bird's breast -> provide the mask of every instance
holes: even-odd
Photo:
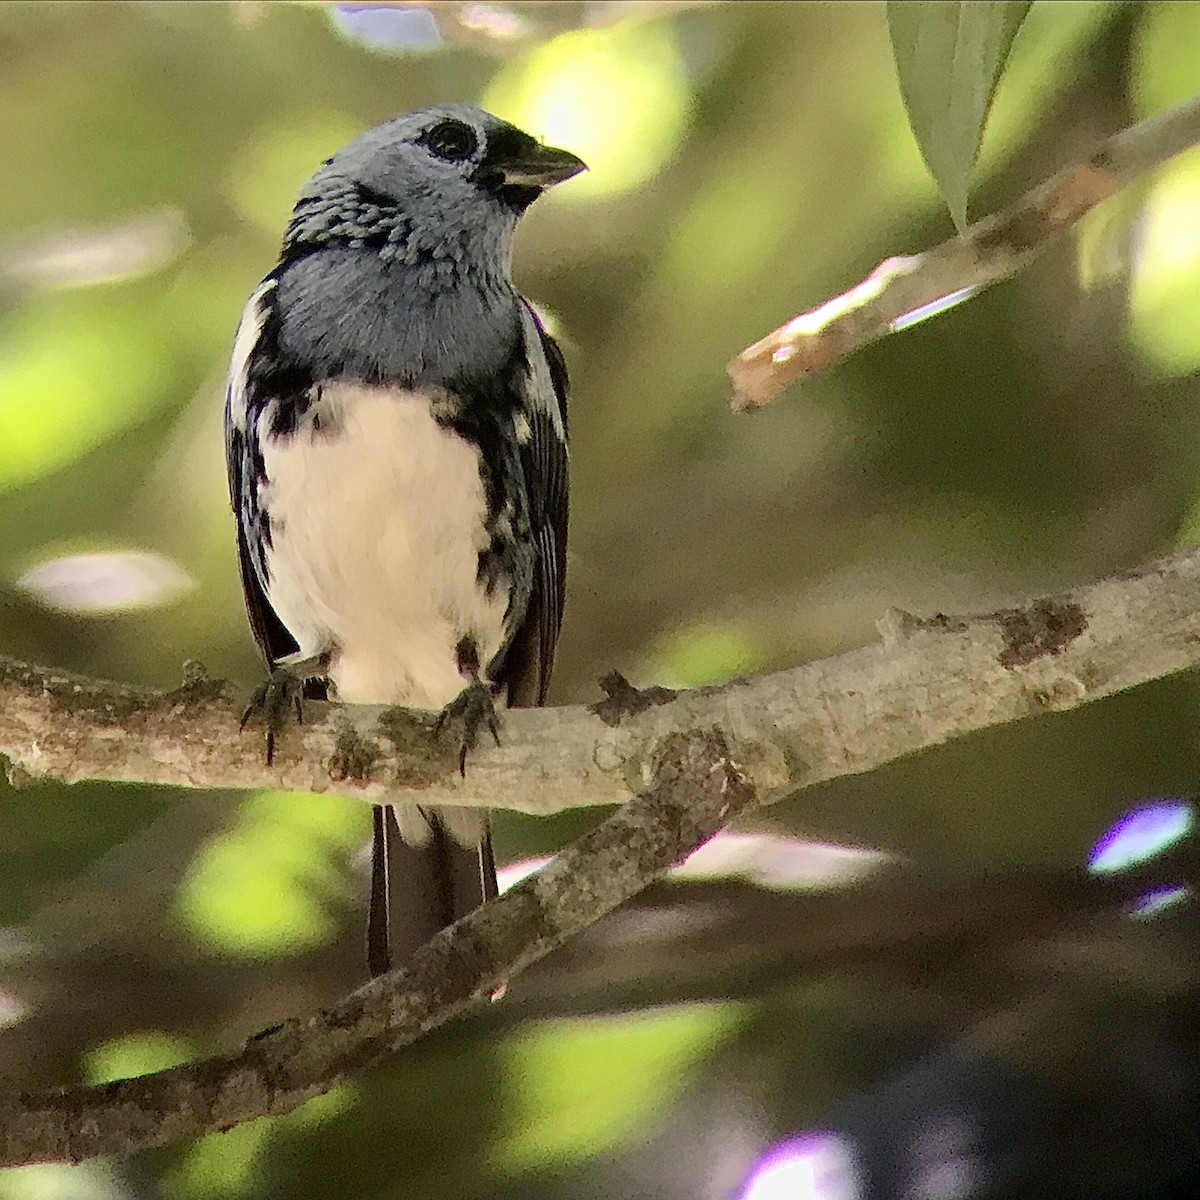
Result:
[[[370,250],[332,246],[283,267],[277,278],[278,343],[283,356],[311,368],[314,378],[406,379],[422,386],[500,371],[520,341],[520,303],[510,282],[451,259],[414,263],[388,262]]]
[[[261,499],[270,519],[271,541],[267,557],[269,601],[300,646],[299,659],[330,654],[330,678],[339,699],[350,702],[391,703],[434,709],[446,705],[465,685],[458,668],[457,646],[465,636],[475,641],[485,666],[504,644],[509,587],[487,588],[480,580],[480,555],[489,547],[488,508],[477,447],[439,421],[450,398],[437,391],[328,382],[317,387],[307,408],[292,422],[279,422],[269,403],[258,418],[266,480]]]

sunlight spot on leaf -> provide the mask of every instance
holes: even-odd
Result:
[[[1135,253],[1133,285],[1130,300],[1130,331],[1133,343],[1143,360],[1162,376],[1183,376],[1200,369],[1200,167],[1200,150],[1191,150],[1164,167],[1157,174],[1140,217],[1139,244]]]
[[[187,1040],[159,1031],[143,1031],[110,1039],[91,1049],[82,1056],[81,1067],[83,1078],[88,1084],[100,1084],[113,1080],[149,1074],[190,1060],[195,1057],[194,1049]]]
[[[0,1200],[128,1200],[129,1192],[113,1163],[103,1160],[97,1160],[74,1166],[63,1164],[48,1164],[14,1168],[0,1172]]]
[[[301,1130],[312,1129],[347,1112],[361,1096],[361,1089],[354,1084],[343,1084],[322,1095],[316,1096],[282,1119],[281,1124]]]
[[[170,374],[163,350],[145,324],[145,315],[111,303],[101,306],[80,294],[43,295],[12,313],[0,339],[0,493],[49,474],[146,417],[170,397]]]
[[[183,923],[208,944],[225,952],[250,956],[287,955],[328,943],[338,929],[329,902],[343,895],[345,861],[367,837],[366,807],[339,798],[265,791],[244,802],[232,827],[212,840],[198,853],[182,883],[177,900]]]
[[[268,1117],[238,1125],[224,1132],[203,1137],[187,1148],[180,1163],[166,1172],[159,1183],[164,1200],[229,1200],[251,1194],[257,1180],[260,1160],[271,1139],[275,1123]]]
[[[526,1027],[500,1044],[499,1052],[509,1080],[509,1099],[496,1110],[508,1129],[498,1134],[493,1151],[496,1168],[516,1174],[545,1163],[559,1165],[568,1157],[585,1157],[608,1150],[632,1137],[647,1138],[647,1124],[660,1119],[684,1084],[686,1071],[703,1060],[737,1027],[739,1010],[736,1005],[692,1005],[616,1018],[542,1021]]]
[[[678,688],[688,688],[715,685],[753,672],[764,665],[764,651],[747,632],[734,626],[704,624],[671,632],[662,637],[652,648],[648,656],[647,679],[657,685]]]
[[[260,1164],[275,1135],[291,1131],[302,1132],[314,1129],[324,1122],[342,1115],[359,1099],[361,1090],[355,1084],[345,1084],[314,1098],[284,1117],[259,1119],[236,1127],[228,1131],[204,1136],[188,1147],[179,1163],[165,1173],[161,1183],[162,1193],[166,1200],[228,1200],[253,1194],[260,1177]]]
[[[1193,150],[1173,160],[1154,175],[1139,221],[1130,310],[1131,340],[1144,361],[1158,374],[1174,378],[1200,369],[1200,210],[1200,151]],[[1130,71],[1132,104],[1140,118],[1155,114],[1200,92],[1200,4],[1163,4],[1143,6],[1139,11]]]
[[[578,201],[623,194],[648,181],[662,169],[678,149],[686,130],[691,100],[690,84],[668,23],[648,22],[562,34],[507,65],[489,84],[481,106],[551,144],[578,154],[590,169],[553,194],[561,199]]]

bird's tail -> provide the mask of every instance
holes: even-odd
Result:
[[[393,806],[375,806],[367,939],[368,966],[372,977],[385,973],[446,927],[497,894],[496,870],[485,812],[449,814],[436,808],[406,811],[403,833]]]

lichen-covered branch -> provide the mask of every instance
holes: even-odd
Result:
[[[273,767],[265,765],[261,729],[238,730],[242,706],[222,683],[200,679],[165,695],[79,678],[0,659],[0,747],[16,780],[42,777],[128,781],[223,789],[268,787],[333,792],[361,799],[506,807],[536,813],[628,801],[645,788],[662,738],[687,729],[718,728],[734,747],[742,769],[765,803],[817,782],[866,770],[971,731],[1046,712],[1067,709],[1200,663],[1200,551],[1193,550],[1069,592],[986,615],[921,618],[893,612],[881,623],[883,642],[829,659],[693,692],[637,691],[617,678],[606,681],[609,698],[597,705],[514,711],[505,715],[502,746],[481,745],[472,753],[465,779],[459,775],[452,735],[434,739],[432,716],[374,708],[308,704],[303,724],[282,735]]]
[[[794,318],[743,351],[729,365],[735,411],[764,407],[788,386],[820,372],[867,345],[980,288],[1017,273],[1100,202],[1190,147],[1200,144],[1200,95],[1196,98],[1135,125],[1103,142],[1085,162],[1065,169],[1024,196],[1008,210],[975,223],[962,235],[920,255],[891,257],[880,264],[865,279],[846,292]]]
[[[0,1094],[0,1166],[82,1159],[194,1137],[263,1116],[283,1114],[343,1082],[471,1006],[480,1005],[513,976],[629,898],[757,800],[729,742],[717,729],[668,735],[656,748],[651,776],[643,793],[521,885],[442,933],[418,951],[404,971],[376,979],[327,1011],[286,1021],[251,1038],[239,1052],[97,1086]]]

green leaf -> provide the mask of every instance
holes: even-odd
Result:
[[[1015,0],[889,0],[887,7],[889,28],[901,91],[917,143],[960,231],[966,229],[968,188],[993,96],[1017,33],[1032,4]]]

